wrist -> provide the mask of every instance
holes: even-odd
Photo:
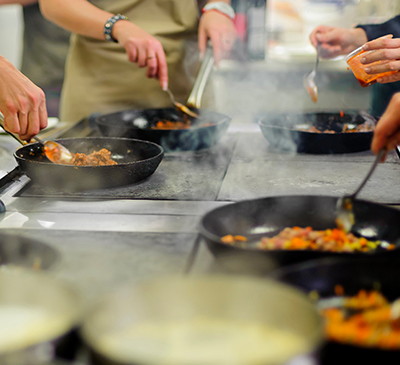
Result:
[[[350,30],[352,42],[354,44],[355,48],[357,48],[368,42],[368,39],[365,31],[361,28],[354,28]]]
[[[112,38],[116,40],[117,42],[122,43],[123,43],[123,38],[125,33],[129,32],[129,30],[133,24],[128,20],[123,20],[116,22],[112,30]]]
[[[128,20],[128,18],[122,15],[118,14],[109,18],[104,25],[104,36],[107,41],[117,43],[119,38],[115,38],[114,35],[115,35],[114,28],[117,23]]]
[[[211,11],[216,12],[217,12],[224,15],[234,21],[235,15],[234,9],[230,6],[230,2],[222,1],[210,1],[204,6],[202,10],[202,14],[204,14]]]

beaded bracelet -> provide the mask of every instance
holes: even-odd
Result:
[[[112,37],[111,32],[112,34],[112,29],[115,23],[120,20],[128,20],[128,18],[127,17],[123,15],[118,14],[109,18],[106,22],[104,26],[104,36],[107,41],[112,42],[118,43],[118,41],[114,38]]]

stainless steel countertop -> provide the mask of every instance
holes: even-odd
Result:
[[[368,169],[374,157],[370,151],[344,155],[305,155],[289,153],[274,153],[268,150],[268,144],[256,124],[232,124],[226,136],[229,143],[234,142],[232,156],[224,174],[213,174],[215,166],[210,167],[209,173],[201,173],[204,185],[208,180],[221,179],[221,183],[214,200],[186,200],[126,199],[103,199],[99,198],[86,200],[23,196],[19,193],[29,180],[24,174],[0,191],[0,199],[5,203],[7,211],[0,216],[0,229],[4,232],[13,232],[41,241],[57,249],[61,254],[61,260],[51,269],[51,273],[70,282],[77,287],[88,305],[115,287],[150,276],[183,273],[197,237],[197,226],[202,215],[212,209],[238,200],[271,195],[296,194],[339,195],[353,191]],[[388,204],[400,205],[400,187],[397,181],[400,177],[400,161],[393,152],[385,164],[380,165],[376,173],[365,187],[362,198]],[[214,259],[202,243],[193,268],[193,273],[203,273],[215,270]],[[152,181],[143,181],[143,188],[150,186],[159,189],[163,182],[156,179]],[[172,196],[180,196],[178,191]],[[178,184],[177,189],[183,188]]]

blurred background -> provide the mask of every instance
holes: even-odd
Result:
[[[400,1],[390,0],[231,0],[236,12],[236,25],[239,36],[237,47],[230,60],[224,61],[214,75],[213,79],[218,111],[234,116],[233,124],[239,119],[241,123],[247,121],[252,122],[256,113],[270,110],[301,111],[356,109],[368,109],[370,101],[370,88],[362,89],[350,71],[342,58],[321,62],[317,80],[319,91],[319,99],[317,104],[312,103],[302,86],[302,78],[305,73],[311,71],[315,61],[315,49],[309,44],[308,36],[312,29],[321,24],[338,26],[348,28],[361,23],[380,23],[400,13]],[[21,66],[23,22],[22,9],[20,5],[2,5],[0,9],[0,30],[4,36],[0,38],[0,54],[8,58],[17,67]]]

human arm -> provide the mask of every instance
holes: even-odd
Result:
[[[310,40],[313,46],[318,48],[320,57],[326,59],[334,58],[335,57],[348,54],[368,41],[366,34],[363,29],[359,28],[349,29],[321,25],[315,28],[310,35]]]
[[[373,138],[371,146],[372,151],[376,154],[380,151],[379,150],[385,147],[388,151],[394,149],[396,145],[400,144],[400,93],[395,93],[389,103],[387,108],[377,124],[375,129]]]
[[[201,58],[204,54],[207,46],[208,39],[210,39],[213,47],[214,58],[216,66],[226,56],[233,47],[236,37],[236,30],[232,19],[225,15],[220,13],[217,11],[209,10],[202,15],[200,19],[198,35],[198,42]],[[217,0],[230,5],[231,1],[229,0]],[[207,2],[208,4],[216,1],[212,0]]]
[[[43,91],[35,85],[12,65],[8,60],[0,55],[0,110],[4,116],[4,128],[10,132],[18,134],[22,140],[29,140],[41,130],[47,126],[47,113],[45,101],[45,96]]]
[[[168,78],[167,65],[164,51],[161,44],[158,40],[142,29],[128,20],[119,20],[114,25],[112,29],[112,37],[117,40],[119,44],[125,48],[129,61],[137,63],[139,67],[147,67],[146,75],[149,77],[157,77],[162,87],[166,88],[168,84]],[[48,19],[60,26],[75,33],[101,40],[104,40],[104,25],[111,16],[115,15],[97,7],[86,0],[39,0],[40,7],[43,15]]]

